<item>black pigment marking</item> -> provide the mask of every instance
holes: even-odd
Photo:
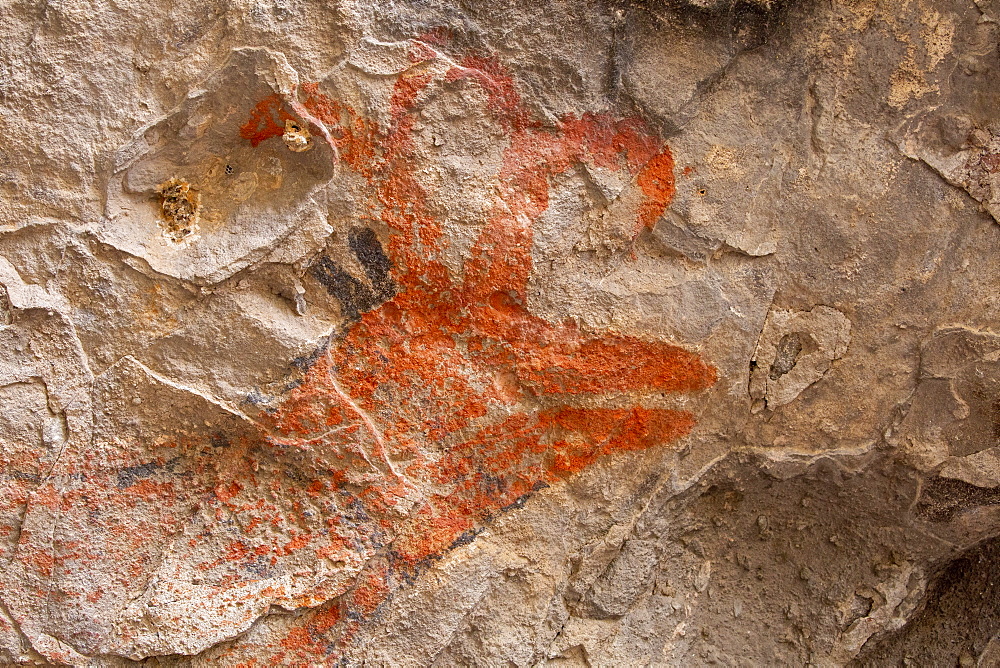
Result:
[[[286,467],[279,470],[286,477],[300,484],[307,484],[309,481],[305,475],[294,467]]]
[[[329,293],[340,301],[345,315],[352,320],[359,319],[360,313],[370,310],[371,291],[358,280],[342,269],[327,256],[322,256],[310,269],[312,275],[326,288]]]
[[[641,8],[657,19],[657,25],[663,22],[678,23],[703,30],[714,37],[733,54],[758,48],[790,34],[790,20],[793,9],[809,4],[804,0],[613,0],[613,4],[623,8]]]
[[[150,462],[145,464],[124,468],[118,472],[118,487],[123,488],[128,487],[136,483],[140,479],[151,477],[159,467],[155,462]]]
[[[374,288],[375,294],[384,301],[392,297],[395,293],[395,286],[390,278],[391,262],[384,252],[382,247],[375,233],[370,228],[353,228],[349,234],[349,245],[364,268]]]
[[[263,555],[257,555],[253,561],[247,561],[242,564],[243,569],[261,579],[272,578],[276,576],[276,571],[265,558]]]
[[[508,484],[505,479],[482,470],[482,467],[477,467],[477,477],[480,488],[486,493],[497,495],[502,495],[508,489]]]
[[[155,462],[148,462],[144,464],[124,468],[118,471],[117,480],[117,486],[121,489],[136,484],[139,480],[149,478],[160,469],[172,472],[178,460],[176,457],[162,465]]]
[[[326,288],[329,293],[340,301],[345,315],[352,320],[358,320],[361,314],[372,310],[395,295],[396,289],[390,275],[391,262],[384,252],[374,232],[366,228],[353,228],[349,234],[349,245],[363,267],[371,285],[371,287],[348,273],[327,256],[321,257],[310,269],[311,274]]]
[[[293,358],[291,365],[303,372],[308,371],[315,363],[319,359],[326,354],[328,346],[327,342],[325,342],[309,354]],[[301,384],[301,379],[297,379],[291,382],[285,391],[288,391]]]
[[[245,396],[245,402],[253,406],[265,406],[273,400],[273,396],[265,395],[259,388],[255,387]]]
[[[476,537],[486,529],[483,527],[476,528],[470,529],[464,532],[452,542],[448,549],[451,550],[473,543]]]

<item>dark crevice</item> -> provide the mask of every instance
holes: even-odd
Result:
[[[933,579],[920,611],[901,629],[888,635],[872,638],[851,666],[870,668],[886,666],[942,666],[975,665],[1000,628],[1000,538],[993,538],[978,545],[945,565]],[[978,665],[996,665],[985,660]]]

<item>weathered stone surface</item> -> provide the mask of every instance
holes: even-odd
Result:
[[[0,663],[87,665],[897,665],[993,665],[1000,654],[1000,614],[990,578],[1000,535],[1000,339],[995,258],[1000,257],[1000,8],[995,1],[650,0],[645,2],[304,2],[118,3],[7,2],[0,41],[0,399]]]

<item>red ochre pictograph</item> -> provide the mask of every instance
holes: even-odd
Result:
[[[332,652],[351,635],[351,627],[377,611],[399,580],[469,537],[497,513],[520,504],[533,490],[581,470],[605,454],[651,448],[689,433],[695,422],[690,412],[633,406],[629,408],[574,407],[573,396],[614,392],[692,392],[714,384],[717,372],[696,355],[677,346],[618,335],[586,337],[572,324],[552,324],[529,313],[526,288],[532,268],[532,225],[548,207],[549,179],[582,163],[633,175],[644,196],[637,213],[636,232],[655,223],[674,197],[674,163],[669,149],[638,118],[616,119],[604,114],[562,117],[553,128],[532,121],[509,74],[494,60],[470,56],[448,70],[444,80],[472,79],[486,93],[490,115],[509,138],[489,219],[465,262],[463,279],[456,280],[438,257],[448,242],[441,222],[429,214],[426,194],[412,171],[414,109],[434,78],[428,74],[402,75],[394,86],[390,127],[381,129],[311,84],[301,86],[302,105],[335,136],[342,163],[366,179],[371,191],[370,216],[390,229],[387,251],[397,292],[392,299],[364,315],[316,361],[271,420],[269,440],[282,446],[351,454],[368,465],[369,479],[355,497],[387,542],[343,600],[320,609],[282,641],[280,660],[306,660]],[[289,111],[276,96],[260,101],[240,134],[254,146],[281,135]],[[314,493],[328,493],[349,476],[332,468],[326,480],[313,481]],[[334,519],[320,542],[336,541],[338,521]],[[421,43],[414,50],[414,61],[434,52]],[[418,493],[411,480],[438,491]],[[320,549],[316,541],[303,541],[301,548]]]
[[[236,596],[269,596],[283,607],[316,606],[286,624],[283,638],[256,645],[252,635],[222,652],[217,660],[226,665],[315,665],[343,655],[361,625],[376,616],[395,590],[453,547],[469,541],[496,515],[523,504],[532,492],[579,472],[605,455],[660,446],[688,434],[696,422],[690,412],[644,407],[636,395],[702,391],[716,381],[716,370],[682,347],[610,333],[590,337],[570,323],[554,324],[533,315],[527,307],[533,227],[549,204],[550,179],[581,164],[627,174],[643,193],[636,214],[636,233],[656,223],[674,195],[674,164],[669,148],[638,118],[617,119],[605,114],[568,115],[547,126],[533,120],[509,75],[494,59],[471,56],[435,72],[415,67],[395,81],[386,128],[321,92],[319,84],[301,85],[294,102],[275,96],[259,101],[236,139],[256,146],[279,139],[297,107],[325,125],[344,165],[368,183],[367,218],[357,223],[389,230],[385,248],[394,289],[383,303],[373,305],[317,355],[298,386],[262,421],[259,434],[226,434],[210,447],[176,444],[179,460],[157,470],[189,472],[165,482],[121,476],[102,491],[89,485],[50,502],[67,513],[96,502],[101,508],[149,506],[149,515],[180,529],[170,505],[201,504],[202,528],[174,544],[174,560],[187,559],[225,602]],[[414,123],[422,100],[435,86],[463,80],[485,93],[488,114],[507,139],[489,213],[457,279],[440,257],[450,241],[415,173]],[[240,589],[250,582],[268,582],[269,573],[314,573],[320,560],[345,577],[289,589],[288,579],[263,589]],[[446,61],[424,42],[413,42],[413,62]],[[152,552],[130,566],[139,572],[122,574],[122,587],[156,563]],[[616,396],[615,407],[592,407],[601,396]],[[54,564],[39,562],[36,571],[50,573]],[[95,470],[80,481],[113,475]],[[185,462],[182,452],[204,452]]]
[[[695,420],[689,412],[651,408],[588,408],[573,406],[573,396],[617,392],[692,392],[714,384],[716,370],[682,347],[617,335],[586,337],[572,324],[552,324],[531,314],[526,306],[534,222],[548,208],[549,180],[581,163],[630,174],[645,196],[637,211],[636,232],[655,223],[674,197],[674,163],[669,149],[638,118],[616,119],[604,114],[562,117],[553,128],[532,121],[509,74],[494,60],[470,56],[448,70],[444,80],[472,79],[486,93],[490,115],[510,139],[500,170],[493,209],[457,281],[438,258],[447,241],[441,222],[429,214],[426,194],[412,171],[414,109],[434,78],[429,74],[403,75],[394,86],[390,127],[382,130],[309,84],[302,87],[303,106],[335,136],[343,163],[366,179],[371,189],[370,216],[390,229],[387,249],[397,290],[395,297],[366,314],[310,368],[304,381],[272,417],[273,441],[300,447],[341,451],[351,448],[378,474],[372,484],[357,493],[362,504],[390,540],[343,602],[319,611],[282,641],[282,660],[301,660],[331,651],[331,628],[340,625],[341,643],[352,634],[349,627],[377,611],[399,579],[468,537],[498,512],[521,503],[533,490],[583,469],[605,454],[646,449],[675,440],[691,431]],[[241,134],[254,145],[280,135],[287,112],[277,98],[260,101]],[[421,481],[439,492],[417,494],[409,481]],[[393,513],[404,501],[412,506],[402,517]],[[418,45],[413,60],[425,56],[430,47]]]

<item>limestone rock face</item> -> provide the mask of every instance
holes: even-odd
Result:
[[[454,665],[523,666],[997,665],[1000,660],[1000,594],[991,574],[1000,566],[1000,10],[998,0],[635,0],[523,2],[219,0],[141,3],[9,0],[0,28],[0,561],[0,664],[96,666]]]

